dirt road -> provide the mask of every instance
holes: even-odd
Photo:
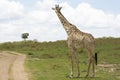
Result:
[[[25,71],[24,67],[24,63],[26,56],[22,54],[20,54],[13,52],[3,51],[1,52],[0,53],[0,80],[28,80],[28,77],[26,72]]]

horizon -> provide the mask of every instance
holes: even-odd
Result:
[[[60,40],[48,41],[40,41],[36,39],[30,40],[29,38],[25,40],[23,39],[16,41],[12,41],[0,42],[1,44],[3,43],[7,43],[11,42],[9,43],[19,42],[30,41],[42,43],[47,42],[49,42],[47,43],[52,42],[63,41],[67,41],[67,39]],[[120,37],[110,37],[112,36],[107,37],[103,36],[105,37],[98,37],[94,39],[120,39]]]

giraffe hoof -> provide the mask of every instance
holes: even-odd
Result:
[[[77,77],[78,79],[80,76],[80,72]]]
[[[73,72],[71,72],[70,77],[71,78],[73,78]]]
[[[88,75],[87,73],[85,77],[88,77]]]
[[[71,78],[73,78],[73,75],[68,76]]]
[[[96,76],[93,74],[92,77],[93,78]]]

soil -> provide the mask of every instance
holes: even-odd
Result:
[[[25,55],[14,52],[5,51],[1,51],[3,52],[0,52],[0,80],[28,80],[28,76],[25,70],[24,66],[24,62],[26,58],[26,56]]]

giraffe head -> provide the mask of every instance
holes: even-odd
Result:
[[[51,9],[54,10],[58,12],[60,12],[60,11],[62,7],[58,6],[60,5],[56,5],[54,6],[56,7]]]

